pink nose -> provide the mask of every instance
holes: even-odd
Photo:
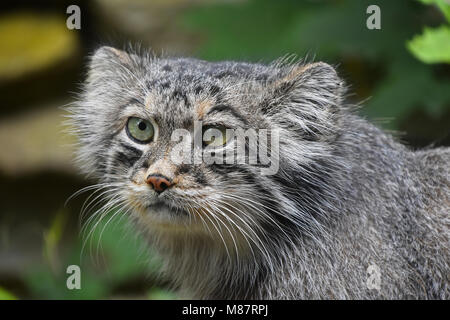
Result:
[[[158,174],[152,174],[147,177],[146,182],[148,184],[152,186],[154,190],[158,193],[160,193],[164,191],[172,185],[170,179],[162,175]]]

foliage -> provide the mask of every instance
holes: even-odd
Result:
[[[72,55],[78,48],[77,35],[66,28],[65,19],[57,15],[39,15],[35,13],[26,13],[6,14],[0,16],[0,81],[15,79],[21,76],[44,69],[56,63],[63,61]]]
[[[32,267],[26,275],[26,281],[33,296],[43,299],[96,299],[113,298],[117,287],[131,279],[147,279],[160,268],[160,263],[145,245],[143,238],[139,235],[127,224],[126,219],[120,219],[116,211],[111,211],[97,223],[93,220],[83,237],[64,247],[64,254],[58,254],[57,246],[62,246],[61,236],[64,231],[64,216],[60,213],[56,214],[51,226],[45,234],[44,264]],[[69,290],[66,286],[66,280],[68,276],[65,269],[70,265],[79,265],[81,270],[81,290]],[[141,298],[164,299],[170,299],[174,297],[170,292],[155,287],[149,289],[148,293]]]
[[[450,4],[445,2],[442,0],[419,0],[424,3],[437,5],[447,20],[448,24],[433,29],[425,27],[424,31],[421,35],[417,35],[406,44],[408,48],[414,56],[423,62],[428,63],[450,63],[450,27],[448,23],[450,22]]]
[[[385,126],[394,128],[415,109],[420,108],[430,115],[436,117],[442,115],[449,106],[450,98],[449,79],[437,79],[432,68],[414,59],[403,44],[418,31],[420,24],[427,23],[424,13],[427,7],[415,2],[406,0],[390,1],[289,1],[252,0],[244,3],[222,3],[193,9],[187,13],[183,21],[183,26],[196,33],[203,39],[197,54],[208,59],[246,59],[266,62],[283,55],[294,53],[301,57],[307,56],[337,64],[341,74],[346,78],[351,73],[338,63],[350,60],[350,68],[364,68],[359,72],[367,76],[356,79],[348,79],[356,92],[365,86],[369,86],[370,90],[360,93],[357,99],[365,99],[367,93],[373,97],[365,103],[363,111],[372,118],[388,118],[392,120]],[[381,10],[381,30],[370,30],[366,28],[366,7],[371,4],[377,4]]]
[[[11,293],[5,289],[1,287],[0,288],[0,300],[16,300],[17,298]]]

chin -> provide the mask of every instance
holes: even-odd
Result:
[[[198,229],[195,223],[189,213],[183,209],[169,205],[163,202],[158,202],[153,204],[139,207],[142,209],[138,209],[138,218],[139,222],[152,231],[173,232],[173,231],[180,232],[191,232]]]

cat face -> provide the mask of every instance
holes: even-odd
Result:
[[[78,161],[86,172],[95,176],[109,191],[110,203],[117,205],[149,228],[158,232],[204,233],[212,238],[236,247],[252,245],[263,240],[274,227],[287,234],[292,226],[299,226],[305,217],[297,213],[301,194],[307,199],[307,192],[319,192],[314,168],[321,171],[320,164],[331,155],[330,143],[338,133],[341,82],[332,68],[326,64],[294,65],[273,64],[268,66],[256,64],[229,62],[212,63],[188,58],[158,58],[147,55],[131,54],[104,46],[93,55],[84,91],[75,106],[71,108],[73,125],[80,142]],[[204,154],[218,158],[227,152],[233,155],[229,161],[205,161]],[[263,163],[258,152],[263,145],[271,161]],[[236,138],[243,133],[244,138],[240,150]],[[268,174],[262,174],[262,168],[277,168]],[[255,143],[251,143],[251,132],[257,135]],[[251,151],[256,152],[251,162]]]

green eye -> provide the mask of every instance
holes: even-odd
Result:
[[[232,137],[227,137],[226,130],[227,128],[223,126],[205,126],[203,129],[203,143],[204,147],[208,146],[209,147],[220,147],[225,145],[231,138]]]
[[[147,143],[151,141],[154,135],[154,128],[150,121],[135,117],[129,117],[126,128],[127,133],[130,138],[139,143]]]

